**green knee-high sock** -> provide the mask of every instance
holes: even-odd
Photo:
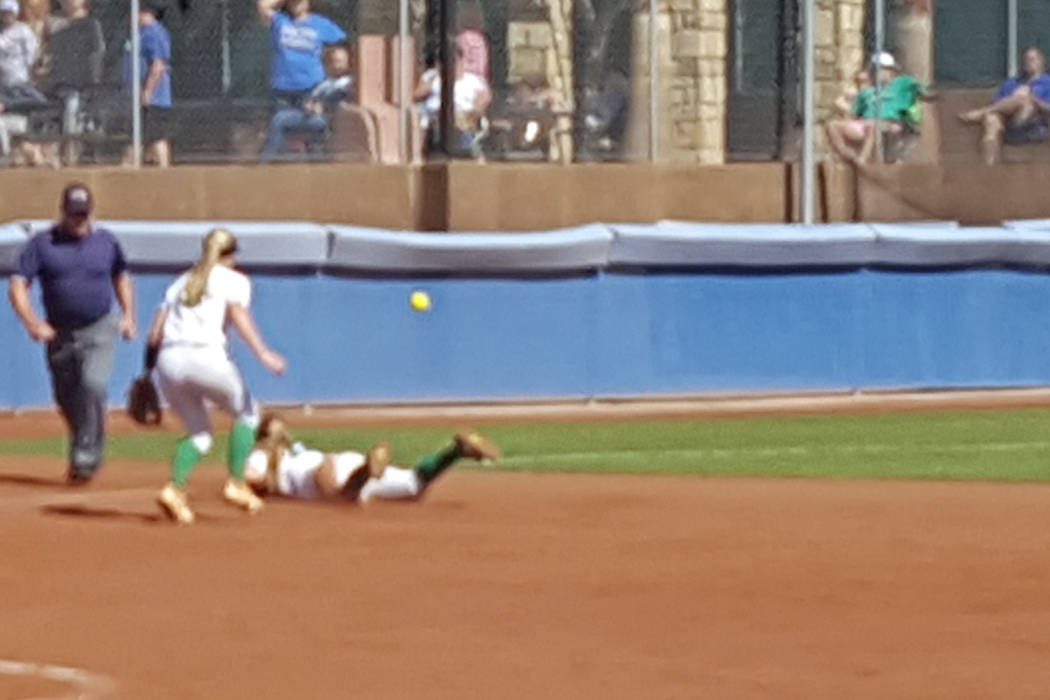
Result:
[[[172,467],[172,482],[181,489],[186,487],[189,476],[201,460],[203,455],[189,438],[185,438],[177,444]]]
[[[244,479],[245,462],[256,439],[256,430],[245,422],[236,421],[231,431],[228,448],[228,467],[230,475],[236,479]]]
[[[443,449],[425,456],[415,465],[415,470],[420,477],[424,485],[428,484],[446,469],[451,466],[462,456],[457,445],[451,445]]]

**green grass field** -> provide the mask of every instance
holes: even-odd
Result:
[[[701,420],[497,425],[484,430],[504,447],[505,459],[496,469],[571,472],[656,473],[742,476],[899,478],[916,479],[1036,481],[1050,480],[1050,409],[1007,410]],[[441,446],[451,433],[443,429],[305,429],[297,431],[296,437],[312,447],[330,450],[363,449],[380,438],[391,440],[397,463],[409,464],[421,454]],[[167,461],[174,443],[173,434],[145,431],[111,438],[110,457]],[[65,450],[62,438],[0,440],[0,455],[36,454],[61,456]],[[224,445],[219,444],[210,459],[224,454]]]

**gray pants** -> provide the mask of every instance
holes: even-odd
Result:
[[[47,358],[55,399],[70,431],[69,457],[70,473],[89,478],[102,463],[105,439],[105,425],[107,401],[107,388],[112,368],[118,331],[118,321],[115,315],[108,315],[89,325],[75,330],[58,330],[58,337],[47,346]]]

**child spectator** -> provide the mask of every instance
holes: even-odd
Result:
[[[341,103],[354,101],[354,88],[351,73],[349,48],[342,46],[335,46],[328,49],[325,56],[326,79],[317,85],[303,102],[301,107],[284,107],[275,112],[271,120],[266,143],[262,155],[262,162],[270,162],[287,153],[287,136],[293,132],[305,137],[308,154],[316,158],[323,157],[332,114]]]
[[[860,93],[872,86],[870,71],[862,69],[857,71],[854,75],[853,82],[844,89],[842,94],[834,103],[836,115],[840,118],[853,118],[853,107]]]

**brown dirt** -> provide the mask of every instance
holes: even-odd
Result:
[[[1029,485],[554,475],[453,471],[419,504],[375,504],[360,509],[277,502],[256,518],[242,515],[219,502],[220,470],[208,466],[195,475],[193,493],[202,522],[181,530],[158,520],[151,493],[165,478],[164,465],[113,462],[87,490],[63,488],[56,460],[8,457],[0,466],[0,658],[73,666],[114,679],[112,698],[496,698],[1045,698],[1049,619],[1050,486]],[[55,683],[0,676],[0,698],[10,688],[47,698]],[[38,431],[11,419],[0,430]]]

